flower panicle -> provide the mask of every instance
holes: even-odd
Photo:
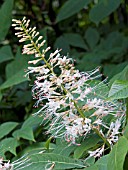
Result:
[[[65,56],[61,56],[60,51],[58,49],[50,54],[48,59],[45,58],[45,53],[50,50],[50,46],[45,49],[41,49],[44,45],[45,41],[42,36],[39,35],[39,32],[36,32],[36,27],[33,28],[29,27],[30,20],[26,20],[24,17],[22,21],[13,19],[14,24],[13,25],[18,32],[16,34],[20,42],[28,41],[31,42],[23,46],[23,54],[33,54],[35,57],[35,59],[28,62],[29,64],[33,64],[33,66],[29,66],[28,69],[27,76],[31,73],[35,75],[35,79],[34,84],[32,89],[33,99],[36,99],[35,107],[41,107],[35,115],[42,114],[44,117],[45,122],[47,120],[51,122],[50,127],[48,131],[50,133],[55,137],[64,137],[66,141],[76,144],[80,136],[84,138],[90,134],[96,132],[103,140],[103,146],[99,149],[94,152],[90,152],[90,155],[97,157],[101,156],[104,150],[106,144],[112,146],[118,140],[118,136],[121,132],[120,131],[122,123],[125,119],[125,109],[122,108],[122,105],[117,102],[107,101],[104,96],[100,93],[100,89],[105,88],[104,82],[107,80],[99,82],[95,80],[102,76],[99,72],[99,67],[91,71],[85,72],[80,72],[79,70],[75,69],[74,64],[72,59]],[[59,74],[55,73],[55,68],[58,68],[60,72]],[[107,122],[109,121],[111,115],[111,122]],[[37,65],[39,61],[41,65]]]

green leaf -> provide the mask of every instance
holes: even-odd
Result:
[[[76,1],[72,0],[68,0],[68,1],[64,3],[64,4],[60,10],[58,15],[56,19],[56,22],[59,22],[77,13],[91,2],[91,0],[74,0]]]
[[[87,159],[83,162],[86,162],[87,166],[90,166],[94,165],[95,162],[95,158],[93,157],[91,157]]]
[[[50,143],[52,139],[52,137],[48,138],[49,139],[45,142],[45,146],[48,150],[49,149]]]
[[[29,162],[25,162],[23,165],[19,165],[19,169],[23,167],[24,165],[24,170],[36,170],[34,169],[43,170],[48,169],[52,167],[53,165],[54,170],[69,169],[76,168],[80,168],[84,167],[83,163],[81,161],[77,160],[67,157],[60,155],[49,153],[44,153],[42,154],[35,154],[28,156],[30,160]],[[16,165],[14,168],[16,169]],[[30,162],[30,166],[29,164]]]
[[[91,166],[83,169],[84,170],[99,170],[98,166],[94,164],[94,165]]]
[[[83,48],[83,49],[87,50],[88,48],[84,41],[84,40],[80,34],[74,33],[66,33],[68,34],[64,34],[64,37],[69,44],[70,45],[74,46],[75,47]]]
[[[11,132],[18,124],[19,123],[13,122],[6,122],[0,125],[0,140],[2,138]]]
[[[38,116],[31,116],[27,119],[26,119],[22,126],[23,129],[24,127],[24,129],[28,127],[33,127],[33,128],[37,126],[42,122],[43,118]]]
[[[29,128],[28,126],[26,129],[22,129],[22,128],[15,131],[14,131],[12,135],[18,140],[21,138],[33,141],[35,141],[32,129],[31,127]]]
[[[19,71],[15,74],[15,75],[11,77],[7,80],[0,86],[0,90],[2,90],[12,86],[16,85],[20,83],[28,80],[28,78],[26,77],[24,77],[24,72],[25,71],[21,70]]]
[[[24,73],[24,69],[28,66],[28,56],[24,55],[22,55],[20,50],[18,47],[17,52],[15,58],[15,60],[9,63],[6,67],[6,79],[8,79],[16,74],[19,70],[23,70]]]
[[[10,137],[10,138],[3,139],[0,143],[0,146],[2,146],[1,151],[3,154],[7,152],[8,151],[15,155],[16,155],[16,147],[20,145],[18,141],[14,138]]]
[[[98,31],[94,28],[89,27],[86,32],[85,34],[85,38],[87,42],[91,49],[93,49],[96,45],[98,42],[100,37]]]
[[[126,125],[124,130],[124,134],[122,135],[126,136],[124,137],[128,139],[128,122],[127,125]]]
[[[91,21],[97,24],[100,24],[98,23],[102,21],[102,19],[103,19],[109,15],[116,10],[119,6],[121,2],[121,0],[115,0],[117,1],[113,0],[102,0],[98,2],[90,11],[89,16]]]
[[[0,63],[10,60],[14,58],[12,52],[11,47],[8,45],[1,47],[0,50]]]
[[[116,80],[125,80],[123,81],[128,80],[128,66],[126,66],[123,70],[123,71],[117,74],[111,79],[109,83],[111,84]]]
[[[99,170],[110,170],[107,168],[107,164],[109,155],[106,155],[104,156],[97,161],[96,164],[98,166]]]
[[[37,142],[33,144],[28,146],[29,147],[25,147],[25,148],[20,154],[20,156],[22,156],[26,154],[33,155],[31,154],[44,153],[48,152],[49,153],[53,151],[54,149],[55,147],[56,149],[56,145],[52,143],[50,143],[48,151],[45,146],[45,142]]]
[[[22,90],[19,90],[16,95],[16,98],[14,99],[15,103],[15,107],[17,107],[23,105],[24,105],[25,107],[26,103],[30,103],[32,100],[32,95],[30,90],[24,90],[26,91]],[[19,89],[17,88],[21,86],[20,85],[22,86],[23,88],[23,83],[18,86],[15,88]]]
[[[110,170],[108,169],[107,168],[108,155],[107,155],[105,156],[104,156],[101,158],[94,164],[89,167],[88,167],[83,170]]]
[[[65,156],[69,156],[72,152],[73,154],[74,149],[75,151],[76,146],[74,145],[69,145],[69,143],[65,141],[64,141],[61,139],[56,139],[56,146],[57,146],[52,153],[59,154]]]
[[[108,159],[108,163],[107,164],[108,170],[123,170],[123,166],[126,154],[127,154],[128,150],[128,141],[125,137],[121,137],[117,143],[113,148],[109,155]]]
[[[121,72],[127,64],[127,62],[122,62],[124,63],[116,64],[106,64],[104,67],[104,73],[106,77],[107,75],[109,79],[112,78],[110,81],[111,85],[112,83],[112,79],[114,83],[115,80],[120,80],[118,78],[116,79],[114,78],[117,74]]]
[[[0,10],[0,40],[3,40],[8,32],[9,28],[11,24],[12,11],[13,7],[13,2],[15,1],[11,0],[5,0],[5,1],[2,6]]]
[[[27,68],[28,64],[28,57],[25,57],[24,54],[21,58],[21,53],[17,53],[16,58],[15,60],[10,63],[6,66],[6,75],[7,79],[0,87],[1,91],[2,90],[9,87],[13,86],[28,80],[28,78],[23,76],[25,75],[24,69]]]
[[[21,128],[22,129],[19,129],[15,131],[14,131],[12,135],[19,140],[21,138],[29,140],[35,141],[33,132],[34,130],[35,129],[39,126],[42,121],[42,118],[37,116],[30,116],[23,124]]]
[[[80,146],[78,146],[76,150],[74,152],[74,158],[75,158],[79,159],[83,154],[83,153],[89,149],[94,146],[99,142],[100,138],[96,136],[92,135],[94,136],[92,136],[88,138],[84,141],[82,142]]]
[[[60,49],[64,49],[62,51],[63,54],[67,55],[67,52],[69,52],[70,48],[68,41],[66,40],[64,36],[61,36],[57,38],[54,45],[54,49],[58,49],[56,48]]]
[[[128,81],[124,81],[116,80],[112,85],[110,90],[109,93],[108,98],[110,99],[114,99],[112,100],[117,99],[127,98],[128,96]]]
[[[99,65],[101,60],[98,58],[99,56],[97,58],[97,54],[93,53],[87,53],[89,52],[85,53],[82,57],[82,59],[78,61],[78,64],[77,68],[82,71],[87,71],[93,69],[97,67],[97,65]],[[78,60],[78,58],[76,59]]]

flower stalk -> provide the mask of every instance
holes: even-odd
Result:
[[[36,51],[39,55],[39,57],[40,55],[43,61],[44,61],[46,65],[54,76],[57,78],[57,77],[50,65],[44,57],[44,54],[41,53],[38,47],[34,41],[33,41],[32,37],[31,37],[23,23],[21,21],[20,25],[21,23],[21,27],[26,35],[27,35],[28,39],[29,41],[30,39],[30,41],[35,49],[36,49]],[[80,114],[82,118],[83,117],[84,118],[85,117],[81,110],[79,108],[74,100],[71,101],[73,102],[75,107]],[[61,83],[60,85],[61,87],[65,93],[66,94],[70,92],[67,92],[67,91]]]

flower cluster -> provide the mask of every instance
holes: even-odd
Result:
[[[13,164],[10,163],[10,161],[3,160],[3,158],[0,158],[0,170],[13,170]]]
[[[57,49],[56,51],[50,54],[48,60],[44,55],[50,50],[50,46],[44,49],[44,45],[45,41],[42,36],[39,36],[39,32],[36,32],[36,28],[29,27],[29,21],[24,17],[22,21],[13,19],[14,24],[13,25],[18,32],[14,33],[20,38],[20,42],[28,41],[28,44],[23,46],[23,54],[33,54],[36,59],[29,61],[29,64],[33,64],[34,66],[29,65],[27,75],[31,73],[35,74],[35,79],[33,89],[32,87],[33,98],[37,100],[35,104],[35,107],[41,106],[39,110],[36,114],[43,115],[44,119],[50,122],[48,132],[52,134],[52,136],[64,138],[69,142],[76,144],[79,142],[79,138],[84,138],[91,133],[95,133],[101,137],[103,141],[102,147],[94,151],[90,151],[90,155],[97,157],[101,156],[105,148],[105,144],[111,147],[118,139],[120,133],[120,129],[125,118],[125,110],[121,103],[109,101],[105,100],[105,96],[102,95],[102,89],[105,85],[104,82],[100,82],[96,79],[102,76],[99,73],[99,67],[89,72],[81,72],[75,69],[73,61],[69,58],[65,56],[60,56],[60,50]]]

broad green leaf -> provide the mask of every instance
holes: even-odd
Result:
[[[95,164],[91,166],[83,169],[84,170],[99,170],[98,166]]]
[[[108,170],[123,170],[123,166],[125,158],[125,157],[128,151],[128,141],[125,137],[121,137],[117,143],[113,148],[109,155],[108,160],[107,166]]]
[[[6,79],[10,79],[9,78],[14,76],[18,71],[23,70],[24,74],[25,74],[24,70],[28,65],[28,56],[24,55],[22,55],[20,50],[18,47],[17,52],[15,58],[15,60],[9,63],[6,67]]]
[[[122,135],[126,136],[124,137],[128,139],[128,123],[127,123],[124,130],[124,134]]]
[[[110,90],[109,93],[108,98],[110,99],[114,99],[112,100],[116,99],[127,98],[128,96],[128,81],[124,81],[116,80],[112,85]]]
[[[94,165],[95,161],[95,158],[93,157],[91,157],[89,158],[84,161],[87,165],[87,166],[91,166]]]
[[[109,155],[102,156],[100,159],[98,159],[98,161],[95,162],[95,164],[94,163],[92,164],[91,165],[88,163],[88,160],[85,161],[85,163],[90,167],[84,168],[83,170],[110,170],[107,168],[108,157],[109,157]],[[93,158],[93,157],[92,157]],[[90,165],[90,166],[89,165]]]
[[[90,53],[91,52],[87,53],[89,52],[85,53],[82,57],[82,59],[78,61],[78,64],[77,68],[82,71],[87,71],[93,69],[94,69],[100,64],[101,58],[100,60],[99,55],[92,52]],[[78,58],[76,59],[78,60]]]
[[[64,34],[64,38],[66,39],[70,46],[71,45],[75,47],[83,48],[83,49],[87,50],[88,48],[84,41],[84,40],[80,34],[74,33],[66,33],[68,34]]]
[[[42,117],[36,116],[30,116],[29,118],[25,120],[22,126],[22,128],[26,129],[24,128],[29,127],[35,127],[41,124],[39,123],[42,123],[43,119]]]
[[[116,10],[119,6],[121,2],[121,0],[102,0],[98,2],[90,11],[89,16],[91,21],[97,24],[100,24],[98,23],[102,21],[102,19],[103,19],[109,15]]]
[[[85,170],[110,170],[108,169],[107,168],[108,155],[107,155],[105,156],[104,156],[98,160],[95,164],[94,164],[89,167],[83,169]]]
[[[107,164],[109,155],[106,155],[102,157],[96,162],[97,167],[98,165],[99,170],[110,170],[107,168]]]
[[[25,74],[24,70],[27,68],[28,64],[28,60],[29,58],[24,55],[21,56],[21,53],[18,51],[16,55],[16,56],[15,60],[10,63],[6,66],[6,76],[7,80],[0,86],[1,91],[2,90],[9,87],[13,86],[28,80],[28,78],[24,76]]]
[[[94,165],[95,161],[95,158],[93,157],[91,157],[85,160],[82,161],[84,162],[86,166],[86,168],[81,169],[83,170],[87,170],[85,169],[90,170],[98,170],[98,167],[95,163]],[[80,170],[78,169],[72,169],[75,170]]]
[[[19,71],[15,74],[13,75],[15,76],[13,76],[8,79],[0,86],[0,90],[7,89],[5,88],[11,87],[20,83],[28,80],[28,78],[26,77],[24,77],[24,72],[25,71],[21,70]]]
[[[44,153],[48,152],[49,153],[53,151],[56,147],[56,145],[52,143],[50,143],[48,151],[45,146],[45,142],[37,142],[33,144],[28,146],[29,147],[25,147],[25,148],[21,153],[20,151],[20,156],[27,154],[31,155],[34,154],[40,153]]]
[[[84,167],[83,163],[81,161],[77,160],[67,157],[60,155],[49,153],[45,153],[41,154],[34,154],[27,157],[31,160],[28,162],[24,163],[24,164],[19,166],[18,168],[20,168],[25,167],[22,169],[27,170],[34,170],[36,169],[41,170],[45,170],[51,168],[55,170],[67,169],[80,168]],[[16,165],[15,168],[16,170]]]
[[[15,155],[16,155],[16,150],[17,146],[19,146],[20,145],[18,141],[14,138],[10,137],[10,138],[3,139],[0,143],[1,148],[2,146],[1,151],[3,154],[7,152],[8,151]]]
[[[100,37],[98,31],[94,28],[89,27],[86,32],[85,34],[85,38],[87,42],[91,49],[93,49],[96,45],[98,42]]]
[[[72,0],[68,0],[68,1],[64,3],[64,4],[60,10],[58,15],[56,19],[56,22],[59,22],[77,13],[91,2],[91,0],[74,0],[76,1]]]
[[[9,28],[11,24],[11,18],[12,20],[11,15],[12,17],[13,2],[15,1],[11,0],[5,0],[0,10],[0,40],[3,40],[8,32]]]
[[[8,45],[1,47],[0,50],[0,63],[10,60],[14,58],[12,52],[11,47]]]
[[[39,125],[40,126],[41,121],[42,123],[42,118],[37,116],[30,116],[23,124],[21,128],[22,129],[19,129],[15,131],[14,131],[12,135],[19,140],[21,138],[29,140],[35,141],[33,132],[35,128],[36,129]]]
[[[82,142],[80,146],[78,146],[76,150],[74,152],[74,157],[78,159],[79,158],[83,155],[83,153],[89,149],[94,146],[99,142],[100,138],[96,136],[92,135],[94,136],[88,137],[90,138],[84,139],[86,140]]]
[[[114,76],[115,78],[117,74],[121,72],[124,68],[126,65],[127,67],[127,62],[122,62],[124,63],[116,64],[108,64],[104,65],[104,73],[106,77],[107,75],[109,79],[111,79],[110,82],[112,85],[112,81],[111,80],[114,80]],[[119,80],[117,79],[119,78],[115,79],[115,80]]]
[[[121,80],[125,81],[128,80],[128,66],[126,66],[123,70],[123,71],[119,73],[112,78],[109,83],[111,84],[116,80]]]
[[[15,108],[16,107],[23,105],[24,105],[25,107],[26,103],[30,103],[32,100],[32,95],[30,90],[26,90],[24,93],[24,90],[19,90],[16,94],[16,98],[14,100],[15,104]],[[21,84],[18,86],[16,87],[18,90],[18,87],[20,88],[20,85],[21,85],[23,87],[24,84],[23,83]],[[26,83],[28,84],[27,81]]]
[[[123,45],[124,42],[127,44],[127,42],[125,42],[126,40],[126,38],[123,34],[118,31],[113,31],[108,34],[107,35],[107,36],[101,44],[101,47],[107,50],[111,50],[113,48],[118,47],[120,50],[120,46],[122,48],[126,49],[126,45],[125,48],[124,47],[124,43]]]
[[[56,48],[60,49],[64,49],[62,51],[63,54],[67,55],[68,51],[69,53],[70,47],[68,41],[66,40],[64,36],[61,36],[57,38],[54,45],[54,49],[58,49]]]
[[[33,131],[31,127],[29,128],[28,126],[26,129],[22,129],[22,128],[15,131],[14,131],[12,135],[18,140],[21,138],[33,141],[35,141]]]
[[[2,138],[11,132],[18,124],[19,123],[13,122],[6,122],[0,125],[0,140]]]
[[[54,149],[53,153],[62,155],[65,156],[69,156],[72,152],[73,154],[74,149],[75,151],[76,146],[74,145],[69,145],[69,143],[65,141],[64,141],[61,139],[56,139],[56,146],[58,146]]]

